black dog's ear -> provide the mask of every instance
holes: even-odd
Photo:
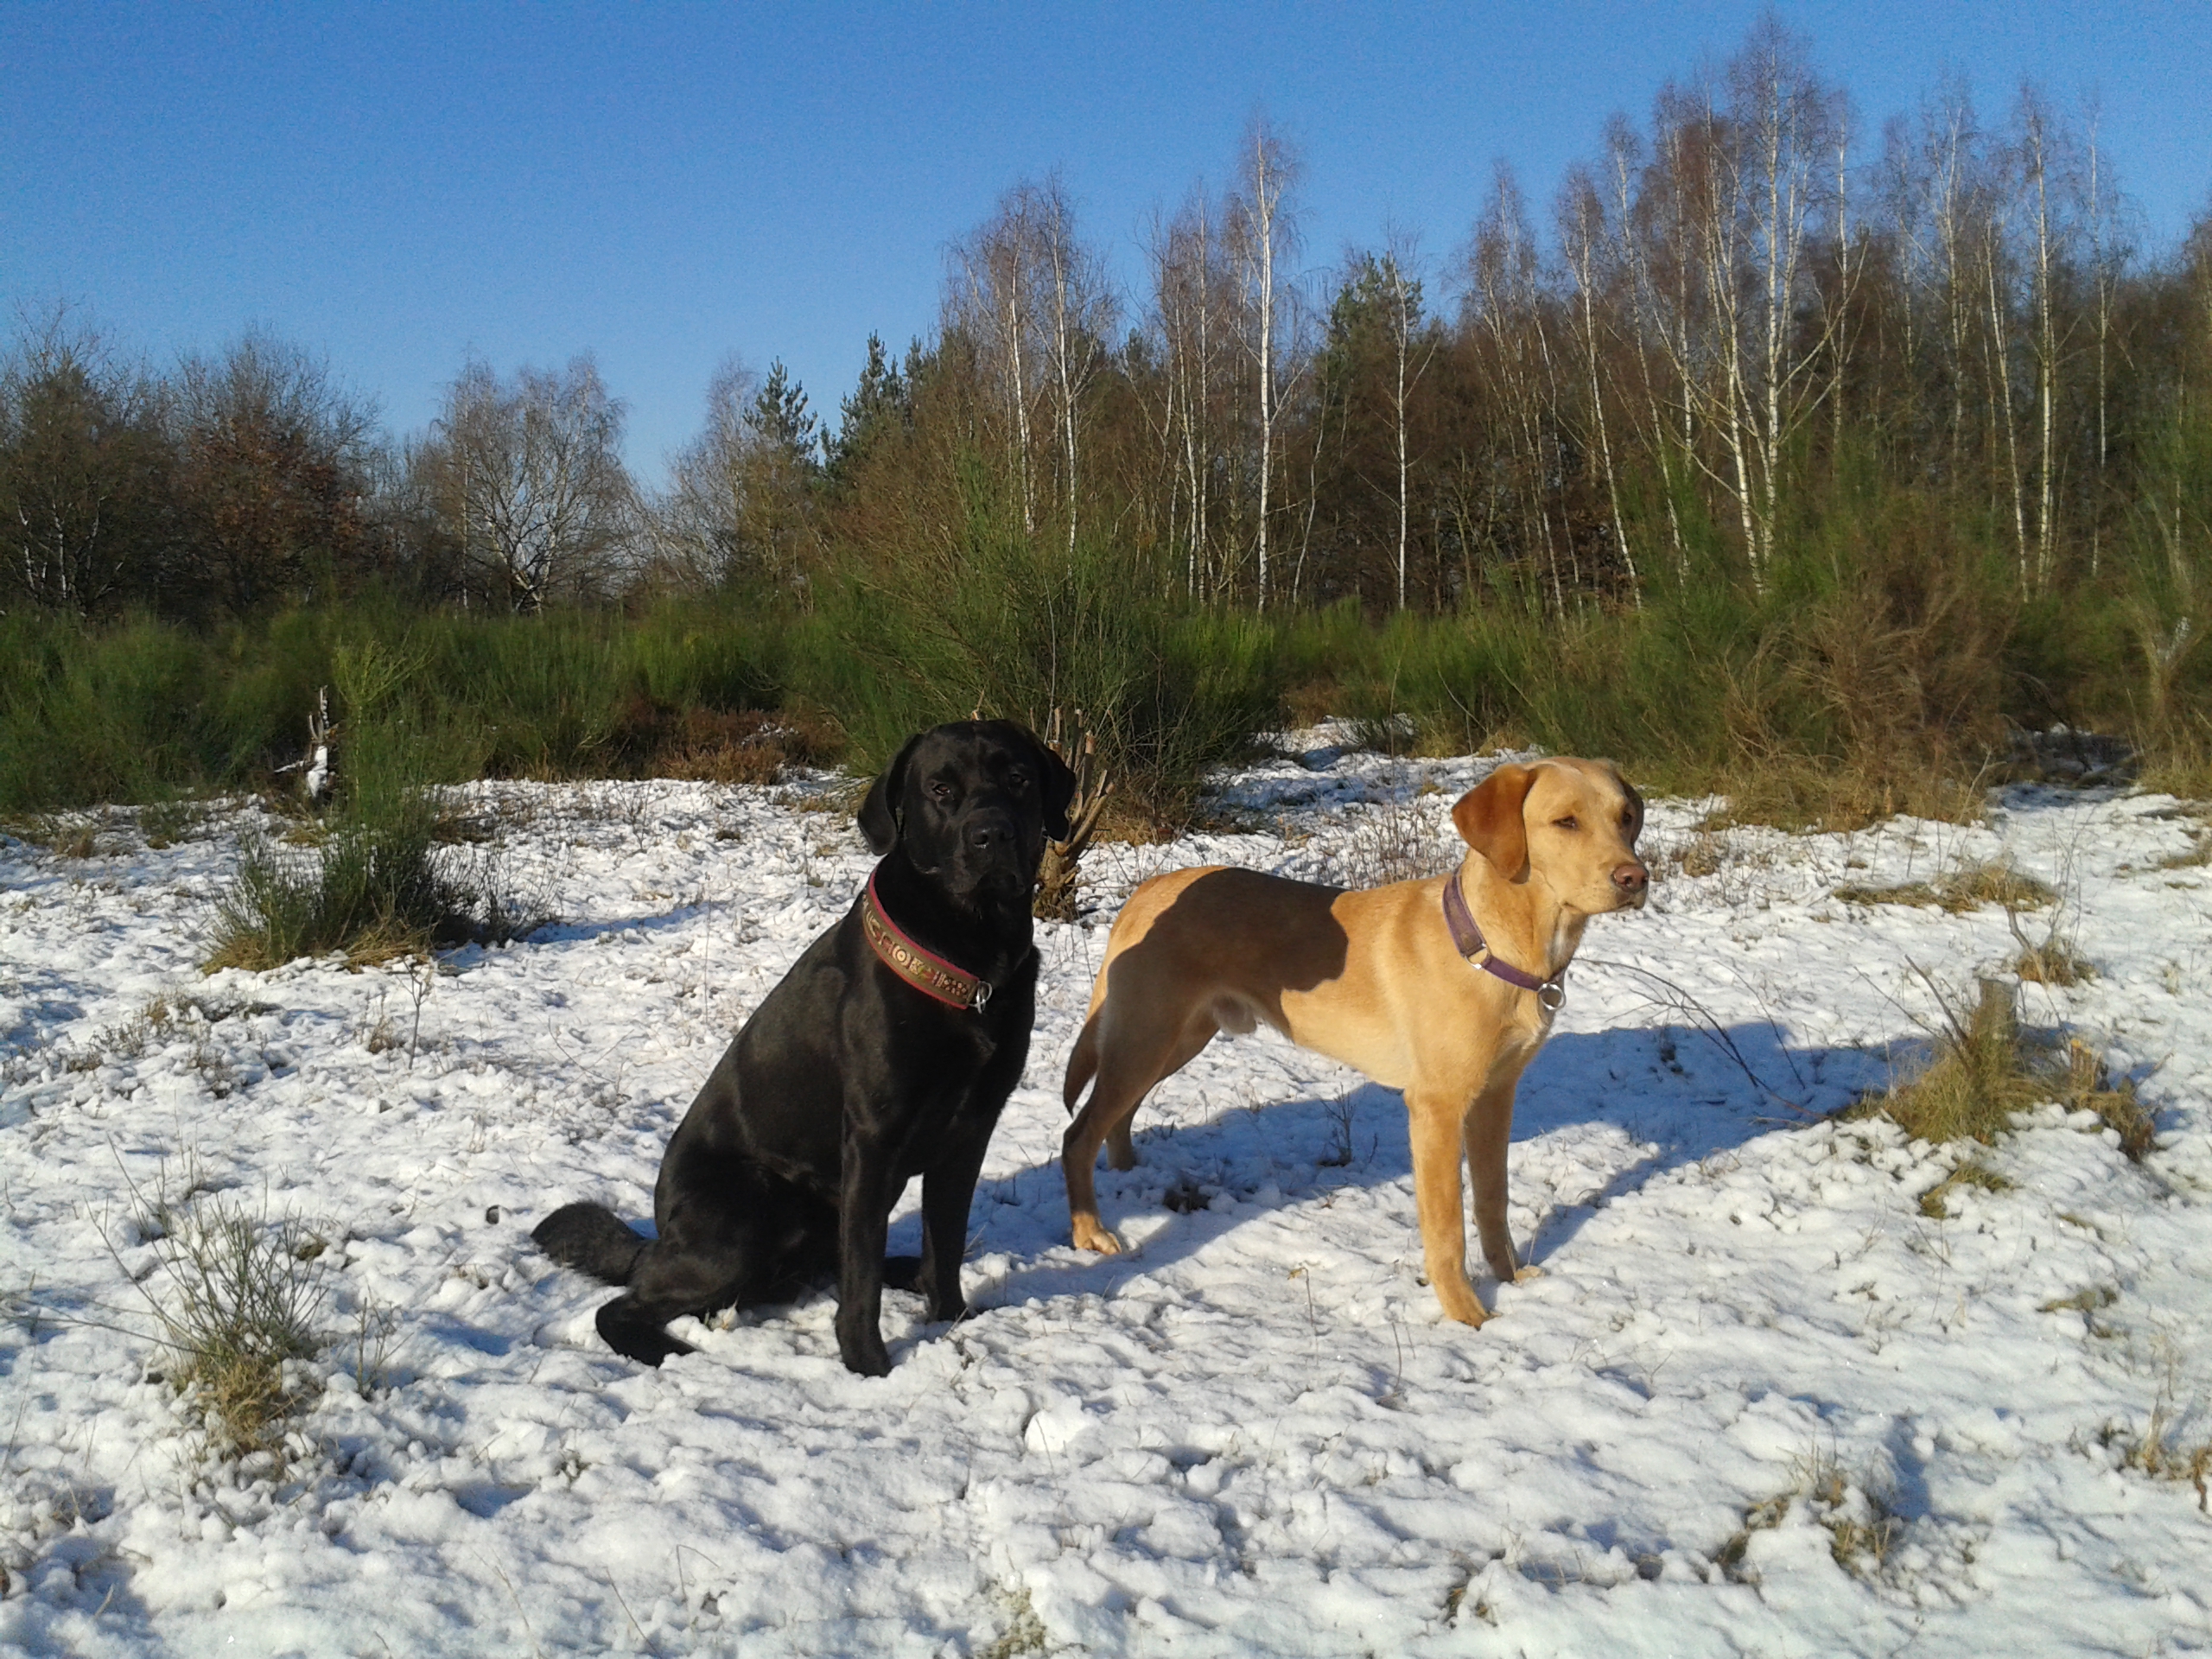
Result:
[[[1076,775],[1058,753],[1031,735],[1037,751],[1043,776],[1044,815],[1042,826],[1048,839],[1065,842],[1072,830],[1069,813],[1077,784]]]
[[[921,738],[919,734],[909,739],[889,765],[873,782],[857,815],[858,824],[872,852],[880,856],[886,855],[895,846],[902,826],[899,805],[908,762]]]

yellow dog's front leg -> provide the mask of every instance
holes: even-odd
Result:
[[[1461,1110],[1459,1103],[1409,1090],[1407,1095],[1418,1217],[1427,1274],[1446,1317],[1478,1327],[1488,1317],[1468,1281],[1465,1267],[1465,1226],[1461,1191]]]
[[[1513,1105],[1519,1070],[1516,1068],[1512,1075],[1484,1089],[1469,1108],[1462,1128],[1465,1148],[1471,1176],[1477,1230],[1486,1261],[1501,1284],[1541,1276],[1541,1269],[1522,1265],[1511,1241],[1508,1222],[1508,1158]]]

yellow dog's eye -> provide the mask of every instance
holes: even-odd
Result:
[[[1575,816],[1570,815],[1555,820],[1555,826],[1567,830],[1572,831],[1579,829],[1579,821]]]

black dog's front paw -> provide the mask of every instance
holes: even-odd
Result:
[[[887,1375],[891,1368],[887,1350],[879,1332],[842,1328],[838,1332],[841,1358],[848,1370],[861,1376],[880,1376]]]
[[[887,1351],[880,1341],[872,1346],[857,1352],[846,1351],[841,1355],[847,1370],[859,1376],[875,1377],[887,1376],[891,1368]]]
[[[963,1297],[957,1296],[946,1300],[932,1300],[928,1313],[931,1321],[943,1323],[956,1322],[967,1317],[970,1308]]]

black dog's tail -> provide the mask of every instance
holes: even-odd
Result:
[[[627,1286],[648,1241],[601,1205],[574,1202],[551,1213],[533,1230],[532,1238],[546,1254],[563,1265],[584,1272],[611,1286]]]

